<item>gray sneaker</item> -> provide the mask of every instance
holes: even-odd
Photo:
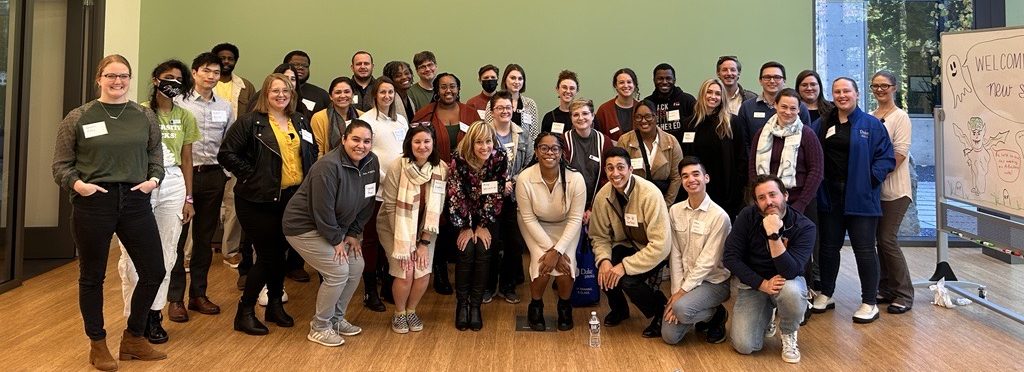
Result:
[[[337,322],[333,324],[333,328],[335,331],[337,333],[344,336],[354,336],[359,334],[363,331],[361,328],[350,323],[346,319],[342,318]]]
[[[401,334],[407,334],[410,330],[409,325],[406,314],[394,314],[391,324],[391,329],[395,332]]]
[[[495,295],[495,291],[493,290],[485,290],[482,296],[482,303],[486,304],[492,302]]]
[[[335,331],[332,327],[321,331],[316,330],[311,327],[307,337],[308,340],[325,346],[332,347],[340,346],[344,343],[344,339],[339,335]]]
[[[424,327],[422,320],[418,316],[415,312],[407,313],[406,317],[408,326],[410,331],[417,332],[422,331]]]
[[[777,332],[777,326],[776,322],[777,308],[772,310],[772,316],[767,328],[765,332],[765,337],[770,338],[775,336]]]
[[[782,337],[783,349],[781,355],[783,360],[788,363],[799,363],[801,358],[801,357],[797,342],[797,331],[795,331],[791,334],[782,334],[781,339]]]

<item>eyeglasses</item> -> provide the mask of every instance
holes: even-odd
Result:
[[[287,89],[273,89],[275,90],[270,90],[270,93],[273,95],[289,95],[291,92],[291,90]]]
[[[873,90],[879,91],[883,91],[887,90],[892,87],[894,87],[894,85],[886,84],[871,84],[870,87]]]
[[[493,109],[495,111],[512,111],[514,107],[510,106],[494,106]]]
[[[654,115],[650,114],[646,115],[636,115],[633,117],[634,121],[641,122],[651,122],[655,119]]]
[[[435,67],[437,65],[433,62],[426,62],[416,67],[417,70],[424,70]]]
[[[561,146],[557,145],[538,145],[536,149],[540,152],[547,153],[557,153],[561,151]]]
[[[110,81],[114,81],[118,79],[123,80],[128,80],[132,77],[131,76],[130,74],[115,74],[110,73],[106,74],[103,74],[102,77]]]
[[[780,75],[765,75],[760,77],[761,80],[768,81],[782,81],[786,78]]]

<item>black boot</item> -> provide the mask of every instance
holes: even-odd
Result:
[[[469,305],[469,326],[471,330],[476,331],[480,331],[483,326],[480,304],[476,304],[472,305]]]
[[[543,300],[535,299],[530,302],[528,309],[528,320],[530,327],[533,331],[546,331],[546,326],[543,311]]]
[[[447,295],[453,294],[453,288],[448,277],[448,265],[444,262],[439,263],[435,261],[433,265],[433,288],[438,294]]]
[[[573,327],[572,306],[569,300],[563,299],[559,299],[557,307],[558,327],[557,325],[559,331],[567,331],[572,329]]]
[[[269,329],[256,318],[254,306],[246,306],[240,303],[239,302],[234,322],[234,329],[250,335],[265,335],[269,333]]]
[[[381,300],[378,293],[376,275],[371,271],[363,274],[364,286],[364,306],[372,311],[378,312],[382,312],[386,311],[386,307]]]
[[[265,319],[268,323],[271,322],[275,323],[281,327],[294,327],[294,320],[290,315],[286,313],[280,298],[275,299],[270,299],[265,310]]]
[[[462,300],[457,303],[455,320],[455,324],[456,328],[460,331],[464,331],[469,328],[469,309],[468,302]]]
[[[661,336],[662,321],[663,317],[659,314],[655,314],[649,326],[642,331],[642,337],[647,338],[660,338]]]
[[[149,310],[146,326],[144,330],[144,335],[151,344],[161,344],[167,342],[169,338],[168,334],[162,327],[161,323],[162,319],[162,315],[160,310]]]
[[[394,299],[392,290],[393,288],[394,278],[386,270],[382,270],[381,274],[382,282],[380,292],[380,296],[383,302],[394,304]]]

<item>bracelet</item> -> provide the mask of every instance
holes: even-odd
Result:
[[[187,195],[185,199],[185,203],[192,204],[193,204],[193,197],[191,195]]]

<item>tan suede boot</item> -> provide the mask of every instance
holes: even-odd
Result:
[[[105,338],[101,340],[95,340],[91,341],[89,360],[92,365],[97,369],[103,371],[115,371],[119,368],[116,360],[114,360],[107,346]]]
[[[141,336],[135,336],[126,329],[123,334],[122,340],[120,345],[119,358],[122,361],[134,359],[147,360],[161,360],[167,357],[166,353],[158,351],[152,348],[146,338]]]

